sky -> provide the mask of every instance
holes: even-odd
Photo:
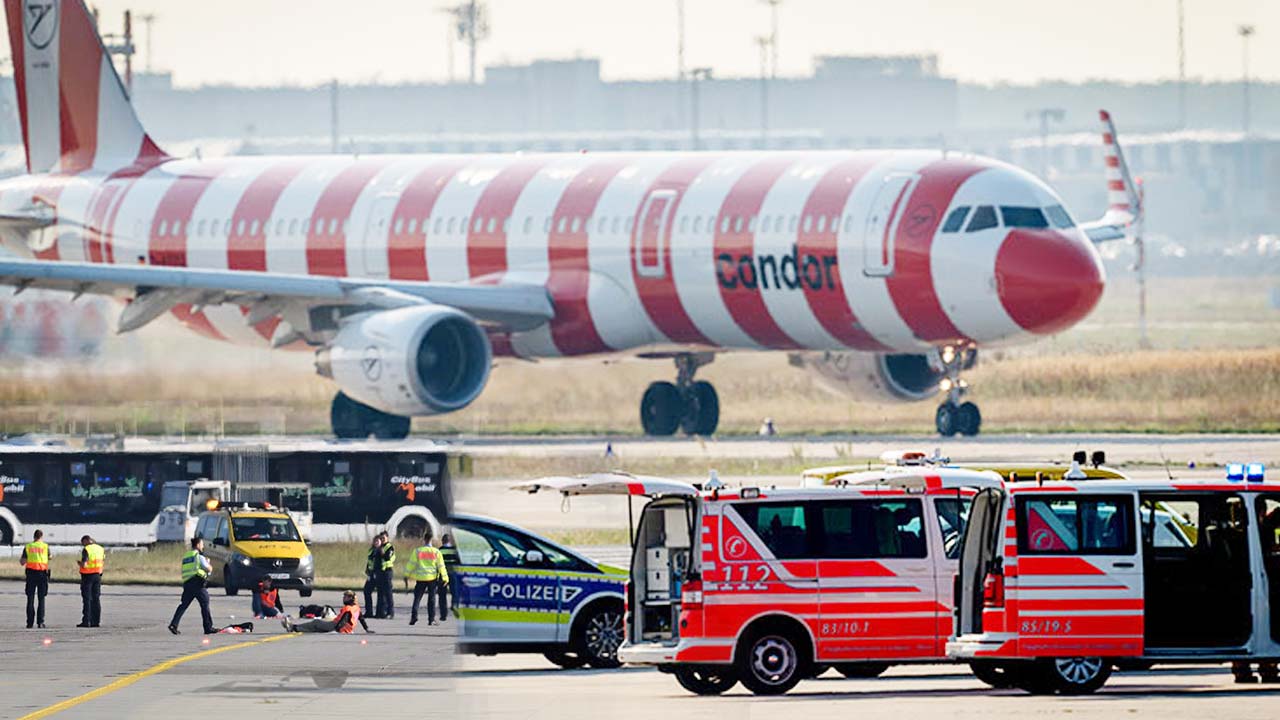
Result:
[[[1145,81],[1177,78],[1177,0],[780,0],[778,50],[780,75],[809,75],[815,55],[937,53],[942,74],[977,83],[1104,80]],[[443,0],[96,0],[105,31],[120,29],[123,9],[155,14],[152,67],[172,71],[176,84],[313,85],[335,79],[344,82],[446,81],[449,77],[450,40]],[[541,58],[599,57],[607,79],[656,78],[676,75],[676,0],[488,0],[491,34],[481,47],[478,64],[522,63]],[[1250,44],[1251,74],[1256,78],[1280,81],[1280,0],[1184,0],[1186,17],[1186,73],[1191,79],[1239,79],[1243,60],[1237,26],[1251,23],[1258,30]],[[719,77],[758,75],[761,64],[757,38],[769,34],[770,10],[763,0],[686,0],[686,67],[708,66]],[[455,76],[466,77],[465,48],[455,43]],[[145,46],[144,26],[135,20],[138,46]],[[140,50],[138,66],[146,65],[145,50]]]

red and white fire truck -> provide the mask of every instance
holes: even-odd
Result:
[[[673,674],[683,687],[698,694],[720,694],[739,682],[757,694],[781,694],[826,665],[853,677],[871,677],[893,664],[945,660],[945,645],[953,630],[953,585],[962,531],[971,500],[981,490],[1002,491],[1002,478],[995,472],[932,466],[891,467],[851,474],[828,487],[726,487],[715,479],[700,488],[673,480],[617,474],[545,479],[519,486],[524,490],[552,489],[568,495],[611,494],[649,497],[635,529],[628,598],[627,640],[618,653],[623,662],[652,665]]]
[[[1037,693],[1083,694],[1099,689],[1117,663],[1272,662],[1280,658],[1280,484],[1264,482],[1262,465],[1230,464],[1226,479],[1145,481],[1123,480],[1070,481],[983,488],[973,500],[957,582],[958,636],[946,646],[951,658],[973,663],[980,677],[1004,676],[1006,683]]]

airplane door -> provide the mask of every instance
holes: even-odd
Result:
[[[663,258],[663,247],[666,240],[671,215],[674,208],[676,193],[672,190],[659,190],[650,194],[642,206],[638,226],[635,231],[633,243],[635,269],[638,276],[652,278],[661,278],[665,273]]]
[[[399,199],[398,195],[383,195],[376,198],[372,207],[362,242],[361,252],[363,260],[364,274],[369,277],[385,278],[389,276],[389,248],[390,240],[389,227]]]
[[[876,277],[886,277],[893,275],[894,243],[898,224],[911,194],[919,180],[919,175],[906,173],[893,173],[885,177],[874,199],[868,216],[863,241],[864,275]]]

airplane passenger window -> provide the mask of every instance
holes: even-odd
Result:
[[[164,237],[166,233],[167,227],[167,221],[162,220],[157,224],[156,235],[159,237]]]
[[[597,223],[597,233],[603,234],[606,232],[607,218],[601,215]]]
[[[496,232],[497,226],[497,219],[493,217],[489,217],[488,223],[487,232],[491,234]]]
[[[727,233],[729,230],[730,222],[730,218],[726,215],[721,219],[720,226],[720,233]]]
[[[961,228],[970,208],[967,206],[962,206],[954,209],[947,217],[940,232],[947,233],[953,233],[958,232]]]
[[[634,226],[634,218],[628,217],[625,224],[625,232],[629,234],[632,233]]]
[[[621,217],[615,216],[612,222],[612,233],[616,235],[620,232],[621,228]]]
[[[275,235],[279,236],[284,234],[285,220],[282,218],[277,220]]]
[[[965,232],[971,233],[996,227],[999,225],[996,215],[995,210],[992,206],[980,206],[974,211]]]
[[[412,218],[408,221],[407,228],[407,232],[411,235],[415,233],[417,228],[417,218]]]
[[[1000,210],[1003,218],[1003,222],[1006,227],[1039,229],[1048,227],[1049,223],[1041,209],[1037,207],[1018,207],[1002,206]]]
[[[511,217],[507,217],[502,220],[501,227],[502,233],[505,235],[509,234]]]
[[[455,231],[456,218],[450,217],[447,223],[447,232],[451,234]]]
[[[1063,229],[1074,227],[1076,224],[1064,207],[1060,205],[1054,205],[1045,208],[1045,212],[1050,222],[1054,228]]]
[[[560,216],[557,226],[557,232],[564,233],[566,229],[567,219],[565,216]]]
[[[702,229],[702,216],[695,216],[693,223],[693,233],[697,234],[701,233]]]
[[[760,226],[760,233],[768,233],[770,230],[770,216],[766,215],[761,217]]]
[[[817,232],[822,233],[826,232],[826,216],[819,216],[817,222]]]
[[[197,236],[203,236],[206,226],[206,219],[202,219],[197,222]]]
[[[311,226],[311,221],[309,217],[303,220],[300,231],[302,235],[306,235],[310,232]]]
[[[734,216],[733,223],[733,232],[738,233],[742,232],[743,226],[743,216]]]
[[[788,233],[795,233],[797,228],[797,223],[798,221],[797,216],[793,215],[790,218],[788,225]]]
[[[528,236],[532,231],[532,224],[533,220],[531,216],[526,216],[523,225],[523,233]]]
[[[570,232],[575,234],[579,232],[581,225],[580,218],[574,217],[571,222]]]
[[[259,232],[260,227],[260,223],[258,220],[254,220],[251,225],[250,234],[256,236]]]
[[[844,232],[849,234],[852,230],[853,217],[849,215],[846,215],[844,221]]]
[[[757,216],[751,216],[747,222],[747,231],[750,233],[754,233],[756,229]]]
[[[404,226],[404,222],[403,218],[397,218],[393,225],[393,234],[398,235],[402,233]]]
[[[434,225],[433,234],[440,234],[442,231],[444,219],[440,217],[436,217]]]
[[[236,228],[236,234],[242,237],[245,233],[245,221],[246,220],[242,219],[238,221]]]
[[[813,217],[810,215],[806,215],[803,220],[803,232],[808,233],[812,231],[813,223]]]

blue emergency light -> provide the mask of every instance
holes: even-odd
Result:
[[[1243,463],[1228,463],[1226,466],[1226,479],[1230,482],[1240,482],[1244,480],[1245,474],[1245,468]]]
[[[1261,463],[1250,463],[1246,465],[1245,472],[1246,480],[1249,482],[1255,482],[1259,483],[1264,481],[1264,465]]]

